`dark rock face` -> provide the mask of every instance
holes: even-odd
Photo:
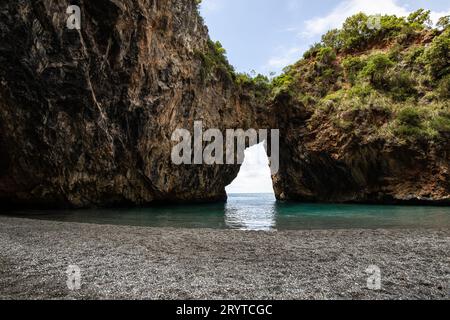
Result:
[[[52,1],[13,0],[0,2],[0,204],[13,206],[76,207],[125,205],[143,205],[160,201],[212,201],[226,199],[225,186],[232,182],[239,170],[239,166],[175,166],[170,159],[172,146],[171,135],[178,128],[192,129],[195,121],[203,121],[205,128],[281,128],[280,171],[274,178],[274,186],[278,199],[328,202],[419,203],[450,204],[450,143],[414,145],[392,145],[384,141],[366,141],[359,136],[337,131],[328,118],[311,120],[311,114],[305,107],[282,100],[275,102],[270,109],[257,105],[251,89],[242,89],[222,70],[212,70],[204,58],[211,50],[207,30],[200,19],[194,0],[102,0]],[[69,30],[66,26],[68,4],[78,4],[81,9],[81,30]],[[371,122],[371,114],[359,117]]]
[[[364,138],[365,134],[358,135],[338,130],[333,124],[333,120],[326,117],[313,119],[303,106],[279,101],[273,105],[274,113],[283,116],[278,118],[282,139],[280,147],[280,172],[273,178],[275,191],[278,199],[308,202],[370,203],[379,204],[428,204],[443,205],[450,204],[450,138],[444,139],[440,143],[426,142],[419,144],[408,143],[401,145],[390,143],[382,139],[371,141]],[[367,110],[365,114],[355,115],[353,121],[359,121],[359,128],[369,127],[364,122],[377,120],[376,110]]]
[[[200,19],[194,0],[83,0],[77,1],[22,0],[18,1],[1,1],[0,7],[0,203],[12,205],[67,207],[105,206],[123,204],[145,204],[157,201],[205,201],[225,199],[225,188],[237,175],[239,168],[235,166],[174,166],[170,158],[172,146],[171,136],[176,128],[192,129],[195,120],[201,120],[207,128],[244,128],[253,122],[251,110],[241,103],[238,91],[234,84],[219,73],[211,74],[204,80],[204,63],[197,53],[209,51],[207,30]],[[68,5],[76,4],[81,7],[81,30],[69,30],[66,26]]]

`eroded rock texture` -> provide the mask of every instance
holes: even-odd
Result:
[[[257,99],[252,87],[237,85],[232,73],[217,54],[200,17],[194,0],[82,0],[76,1],[30,0],[0,1],[0,205],[39,207],[78,207],[128,205],[143,205],[160,201],[210,201],[226,199],[225,188],[237,175],[239,166],[176,166],[171,163],[172,134],[176,128],[192,129],[195,121],[203,121],[205,128],[281,128],[280,171],[274,178],[274,188],[279,199],[328,202],[421,203],[450,203],[450,145],[448,137],[437,143],[396,145],[383,140],[370,140],[362,130],[369,127],[366,122],[383,121],[384,114],[378,114],[376,109],[345,115],[346,120],[356,124],[358,134],[346,132],[336,127],[331,116],[313,117],[312,109],[281,95],[266,108],[264,94]],[[81,7],[81,30],[70,30],[66,28],[67,8],[71,3]]]
[[[438,142],[423,141],[419,143],[411,143],[397,144],[381,139],[374,140],[368,139],[370,124],[385,121],[385,116],[381,110],[369,109],[362,111],[350,111],[347,117],[361,130],[358,134],[339,129],[334,125],[333,118],[327,115],[314,118],[305,106],[291,101],[279,100],[272,107],[273,113],[279,115],[274,121],[280,128],[282,137],[280,147],[280,172],[273,177],[275,193],[278,199],[308,202],[370,203],[379,204],[430,204],[443,205],[450,204],[450,136]]]
[[[21,0],[0,2],[0,203],[9,205],[86,207],[125,204],[145,204],[157,201],[208,201],[226,198],[224,187],[236,177],[239,168],[235,166],[176,166],[171,163],[170,154],[172,146],[171,135],[176,128],[193,128],[194,120],[202,120],[207,128],[245,128],[252,123],[252,112],[241,103],[239,91],[224,71],[209,69],[203,57],[210,53],[207,30],[203,24],[193,0],[82,0],[78,1]],[[66,9],[71,3],[81,6],[81,31],[66,29]]]

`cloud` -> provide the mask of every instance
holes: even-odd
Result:
[[[221,0],[203,0],[201,4],[201,8],[203,13],[208,14],[220,11],[224,6],[225,5],[225,1]]]
[[[360,12],[363,12],[367,14],[394,14],[398,16],[406,16],[410,14],[409,10],[403,6],[399,5],[397,0],[380,0],[376,1],[370,0],[345,0],[331,11],[330,13],[325,16],[313,18],[305,22],[304,29],[301,33],[302,36],[311,37],[322,35],[331,29],[341,27],[344,21],[350,16]],[[440,17],[450,15],[450,9],[447,11],[437,12],[431,11],[431,19],[435,25]]]
[[[275,56],[269,59],[268,63],[268,67],[280,68],[281,67],[282,68],[288,65],[293,62],[293,60],[297,59],[298,61],[298,56],[299,56],[302,50],[303,49],[296,47],[294,47],[287,50],[280,49],[279,51],[283,51],[279,56]]]
[[[321,35],[333,28],[339,28],[346,19],[350,16],[360,12],[364,12],[367,14],[394,14],[400,16],[408,15],[408,10],[402,6],[398,5],[396,0],[379,0],[375,1],[371,0],[346,0],[333,9],[330,13],[322,17],[318,17],[305,21],[305,30],[300,34],[310,37]]]
[[[277,72],[297,61],[301,58],[301,54],[304,52],[307,47],[303,46],[297,46],[289,48],[283,47],[277,48],[277,54],[271,57],[263,68],[264,72]]]
[[[376,1],[370,0],[344,0],[327,15],[307,20],[301,28],[292,27],[283,31],[288,32],[298,32],[302,38],[312,38],[320,36],[331,29],[340,27],[347,18],[352,15],[362,11],[368,14],[395,14],[401,16],[408,15],[408,10],[397,4],[396,0],[380,0]],[[301,55],[309,46],[305,44],[303,45],[294,46],[291,48],[279,48],[280,54],[271,57],[264,67],[264,71],[278,71],[287,66],[297,61]]]
[[[436,24],[441,17],[450,15],[450,9],[447,11],[435,12],[431,12],[430,17],[434,24]]]

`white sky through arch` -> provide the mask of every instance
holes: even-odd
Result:
[[[245,150],[245,159],[238,176],[233,182],[233,183],[226,188],[227,194],[240,193],[274,193],[271,178],[271,171],[269,165],[269,160],[265,151],[264,144],[261,143]]]

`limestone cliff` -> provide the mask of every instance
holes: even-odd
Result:
[[[381,29],[358,30],[368,22],[364,14],[350,18],[342,31],[333,30],[301,60],[271,82],[264,77],[236,75],[224,56],[220,44],[212,42],[199,14],[196,0],[81,0],[77,1],[27,0],[4,0],[0,4],[0,205],[39,207],[79,207],[152,204],[156,202],[225,200],[225,188],[237,175],[240,166],[218,165],[174,165],[171,160],[172,134],[178,128],[192,129],[195,121],[203,121],[205,128],[280,128],[280,172],[273,177],[277,198],[284,200],[331,202],[412,203],[450,204],[450,113],[449,102],[450,82],[449,31],[425,28],[426,17],[422,11],[407,20],[389,16],[381,17]],[[66,27],[68,5],[78,5],[81,9],[81,28],[72,30]]]
[[[194,0],[83,0],[77,1],[21,0],[17,1],[1,1],[0,7],[0,202],[5,205],[84,207],[136,204],[142,205],[156,201],[198,201],[223,200],[226,196],[224,188],[236,177],[239,168],[235,166],[175,166],[170,162],[171,134],[178,128],[193,128],[194,120],[202,120],[207,128],[244,128],[253,122],[252,113],[241,101],[239,90],[230,75],[226,61],[221,61],[200,17]],[[71,30],[66,27],[67,7],[74,4],[81,8],[81,30]]]
[[[281,146],[280,172],[274,177],[274,188],[279,199],[315,202],[348,202],[388,204],[450,204],[450,30],[447,19],[442,19],[441,28],[435,29],[428,26],[429,12],[420,10],[405,18],[390,16],[377,16],[379,28],[367,28],[371,17],[361,14],[348,18],[342,29],[329,31],[320,42],[306,52],[304,58],[288,68],[285,73],[273,81],[273,94],[270,101],[274,125],[280,127],[282,139]]]

